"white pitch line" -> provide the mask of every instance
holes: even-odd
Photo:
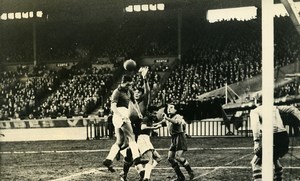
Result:
[[[52,180],[50,181],[62,181],[71,180],[77,177],[87,174],[97,173],[106,174],[104,171],[108,171],[106,167],[99,167],[99,168],[77,173],[64,177]],[[198,176],[193,179],[196,179],[202,177],[211,173],[216,170],[221,169],[251,169],[251,167],[249,166],[219,166],[215,167],[192,167],[192,169],[205,170],[209,169],[213,169],[213,170],[209,172]],[[171,167],[156,167],[152,170],[173,170],[173,168]],[[300,169],[300,167],[284,167],[284,169]],[[122,167],[114,167],[114,169],[118,170],[122,170],[124,168]],[[109,173],[111,172],[106,172]]]
[[[83,153],[100,152],[107,152],[110,150],[108,149],[96,149],[94,150],[62,150],[42,151],[8,151],[0,152],[0,154],[33,154],[50,153]],[[219,147],[215,148],[190,148],[187,150],[194,151],[211,150],[244,150],[253,149],[253,147]],[[170,149],[168,148],[158,148],[155,150],[162,151],[167,151]],[[296,146],[294,147],[290,147],[290,149],[300,149],[300,146]]]
[[[201,170],[212,169],[218,168],[223,169],[251,169],[251,167],[249,166],[221,166],[217,167],[213,166],[212,167],[206,166],[208,167],[190,167],[193,169],[197,169]],[[171,167],[156,167],[152,169],[154,170],[172,170],[174,169],[170,166]],[[99,167],[98,170],[105,171],[107,171],[107,168],[105,167]],[[112,167],[117,170],[121,170],[124,168],[122,167]]]
[[[209,166],[205,167],[192,167],[192,169],[197,169],[202,170],[209,169],[213,169],[217,168],[222,169],[251,169],[251,166],[210,166],[212,167]],[[154,170],[172,170],[174,169],[170,166],[171,167],[156,167],[152,169]],[[289,166],[285,167],[282,168],[286,169],[300,169],[300,167],[292,167]],[[107,171],[107,168],[105,167],[100,167],[96,170]],[[123,167],[114,167],[114,169],[119,170],[123,169]]]
[[[222,167],[218,167],[214,168],[214,169],[210,171],[200,175],[194,178],[195,179],[197,179],[201,177],[205,176],[214,172],[220,169]],[[244,159],[244,158],[249,156],[253,154],[247,154],[237,159],[233,160],[232,161],[225,164],[225,166],[231,165],[233,163],[240,160]]]
[[[66,150],[58,151],[60,150],[56,151],[57,150],[49,151],[18,151],[4,152],[0,152],[0,154],[28,154],[50,153],[83,153],[100,152],[107,152],[110,150],[104,149],[99,149],[95,150]]]
[[[237,161],[244,159],[246,157],[254,155],[251,153],[249,154],[247,154],[237,159],[233,160],[232,161],[225,164],[225,166],[228,166]]]
[[[83,175],[88,174],[97,173],[97,172],[105,174],[104,173],[104,172],[98,169],[93,169],[86,171],[77,173],[75,174],[60,178],[52,180],[53,181],[61,181],[72,180],[77,177],[79,177]]]

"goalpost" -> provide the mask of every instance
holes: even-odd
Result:
[[[273,1],[269,0],[262,0],[262,6],[261,11],[262,9],[262,104],[263,112],[262,116],[263,120],[262,125],[262,152],[263,150],[262,159],[262,181],[273,181],[273,136],[272,113],[272,109],[274,102],[274,41],[274,30],[273,7]]]
[[[263,156],[262,159],[262,181],[272,181],[274,172],[273,169],[273,135],[272,114],[272,109],[274,102],[274,27],[273,10],[274,5],[273,0],[261,0],[262,9],[261,7],[262,13],[262,96],[263,117],[262,130],[263,128],[262,137]],[[298,33],[300,33],[300,17],[297,9],[293,1],[294,0],[281,0],[281,2],[284,6],[288,12],[291,19]]]

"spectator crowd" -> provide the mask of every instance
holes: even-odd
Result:
[[[258,19],[244,22],[234,20],[229,22],[220,22],[212,24],[204,21],[199,23],[194,22],[194,29],[189,31],[187,23],[182,22],[182,58],[173,69],[166,64],[157,65],[150,67],[149,82],[152,92],[151,105],[161,106],[169,101],[180,105],[185,114],[190,116],[190,119],[212,117],[220,115],[219,109],[213,109],[214,106],[219,106],[224,103],[224,97],[221,95],[217,97],[209,97],[201,101],[197,98],[202,94],[222,87],[226,84],[230,84],[249,79],[261,73],[261,30],[260,23]],[[67,70],[55,71],[49,69],[45,66],[36,66],[33,70],[29,70],[24,66],[18,66],[17,71],[5,71],[0,73],[0,119],[16,119],[67,116],[87,116],[100,106],[107,108],[109,104],[108,100],[114,81],[115,70],[107,68],[96,68],[83,63]],[[159,23],[155,23],[154,19],[143,22],[139,19],[130,20],[126,19],[118,28],[111,29],[112,37],[107,34],[92,36],[87,36],[86,40],[75,38],[71,40],[67,38],[66,32],[56,36],[52,32],[44,37],[38,56],[44,60],[63,59],[79,59],[85,62],[94,62],[102,64],[111,64],[118,65],[122,63],[118,57],[127,58],[145,56],[166,56],[175,55],[177,50],[177,29],[176,19],[164,19]],[[275,68],[279,68],[300,60],[300,39],[288,17],[275,18]],[[275,89],[275,97],[299,94],[299,84],[296,80]],[[22,50],[19,55],[14,56],[5,48],[0,58],[5,61],[21,62],[27,58]],[[143,86],[140,75],[136,74],[134,80],[137,86]],[[59,44],[61,40],[67,40],[58,47],[49,46],[50,42]],[[96,30],[85,30],[87,34],[96,35]],[[103,45],[97,39],[101,37],[108,41]],[[105,29],[111,28],[109,23]],[[102,59],[98,57],[108,57],[108,59]],[[162,78],[167,75],[167,80]]]

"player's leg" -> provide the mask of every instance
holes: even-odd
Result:
[[[145,172],[144,179],[142,180],[147,181],[151,180],[150,179],[150,177],[153,167],[154,169],[153,165],[154,163],[153,154],[153,150],[149,150],[147,151],[143,154],[143,158],[147,159],[148,160],[149,160],[147,164],[145,166]]]
[[[177,176],[177,180],[185,180],[185,177],[181,171],[178,163],[175,158],[175,151],[171,151],[171,149],[168,153],[168,160],[175,172]]]
[[[255,154],[251,162],[253,177],[253,181],[262,181],[262,172],[261,168],[262,169],[261,165],[262,163],[262,159],[256,155]]]
[[[122,154],[124,158],[123,169],[121,173],[120,174],[121,180],[125,181],[127,180],[127,176],[131,166],[133,165],[132,154],[130,148],[125,149],[127,150],[121,150],[121,154]],[[140,180],[143,180],[144,176],[144,172],[145,172],[142,164],[139,164],[135,166],[136,169],[140,176]]]
[[[274,181],[282,181],[283,169],[283,168],[280,162],[279,161],[278,159],[275,163],[274,161]]]
[[[131,166],[133,165],[132,154],[130,148],[129,148],[127,149],[126,150],[126,155],[124,156],[123,171],[120,173],[121,179],[122,180],[126,181],[127,177],[129,171]],[[143,165],[141,164],[137,164],[135,167],[140,177],[140,180],[143,180],[145,171]]]
[[[106,158],[103,162],[103,165],[107,167],[109,171],[114,172],[115,172],[115,170],[112,165],[114,159],[118,153],[120,149],[120,145],[122,144],[122,141],[124,138],[122,130],[120,128],[116,128],[118,129],[115,129],[116,141],[111,147],[109,153]]]
[[[188,173],[190,177],[190,179],[191,181],[194,177],[194,173],[189,163],[186,158],[183,157],[183,155],[184,151],[182,150],[177,150],[175,154],[175,158],[177,162],[178,162],[185,168]]]
[[[129,170],[133,163],[132,160],[132,156],[131,151],[128,147],[126,150],[126,154],[124,156],[123,170],[120,175],[121,176],[121,180],[126,181],[127,179],[127,177]]]
[[[124,122],[123,126],[122,127],[122,131],[123,131],[125,136],[128,138],[128,144],[131,150],[133,159],[135,163],[136,164],[140,162],[140,155],[137,144],[135,140],[135,135],[133,134],[133,130],[130,122]]]
[[[183,157],[183,153],[187,150],[187,143],[186,139],[185,134],[181,134],[177,136],[176,145],[176,149],[175,158],[187,171],[190,177],[190,181],[191,180],[194,178],[194,174],[193,170],[192,170],[190,165],[186,158]]]
[[[153,168],[157,163],[153,158],[153,154],[154,148],[150,140],[150,136],[146,134],[143,134],[139,135],[137,142],[140,152],[143,158],[144,159],[149,161],[145,164],[145,173],[144,180],[150,180],[150,176]]]
[[[158,151],[154,149],[153,152],[153,157],[154,161],[153,159],[153,166],[152,164],[153,168],[162,160],[162,159],[161,155],[157,152]]]
[[[123,155],[124,158],[126,156],[126,152],[127,148],[129,148],[128,144],[128,140],[124,135],[123,131],[120,129],[122,132],[121,142],[120,149],[116,156],[116,160],[120,161],[119,160],[121,159],[121,155]],[[121,153],[122,152],[124,153]]]
[[[120,150],[121,145],[122,145],[125,140],[125,134],[122,129],[122,125],[125,124],[124,120],[119,116],[114,114],[112,120],[113,124],[115,128],[115,130],[116,142],[112,145],[109,153],[105,160],[104,159],[103,165],[107,167],[111,172],[115,172],[115,171],[112,166],[112,163],[114,159]],[[118,110],[121,111],[128,111],[126,110]]]

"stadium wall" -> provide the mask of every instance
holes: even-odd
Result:
[[[111,131],[112,123],[108,122],[106,117],[95,117],[91,118],[84,118],[68,119],[64,118],[54,119],[28,120],[20,120],[0,121],[0,132],[2,136],[0,136],[0,141],[30,141],[53,140],[81,140],[104,139],[113,138],[113,134]],[[226,125],[222,118],[213,118],[215,119],[194,120],[189,124],[187,124],[186,131],[187,136],[196,137],[220,137],[224,136],[247,137],[251,137],[252,133],[249,127],[249,119],[242,121],[240,126],[238,127],[234,124]],[[155,131],[155,135],[161,137],[169,137],[168,127],[164,126]],[[292,133],[292,128],[286,125],[289,134]]]
[[[107,127],[106,122],[106,117],[99,117],[77,118],[66,118],[63,117],[55,119],[48,118],[44,119],[24,120],[16,120],[0,121],[0,131],[1,135],[0,138],[0,142],[13,141],[31,141],[54,140],[83,140],[87,139],[87,130],[88,126],[101,122],[103,129]]]
[[[18,120],[0,121],[0,130],[3,129],[15,129],[34,128],[51,128],[70,127],[84,127],[89,124],[99,122],[106,122],[106,118],[104,117],[100,117],[80,118],[67,118],[59,117],[61,118],[54,119],[48,118],[42,119],[22,120]]]

